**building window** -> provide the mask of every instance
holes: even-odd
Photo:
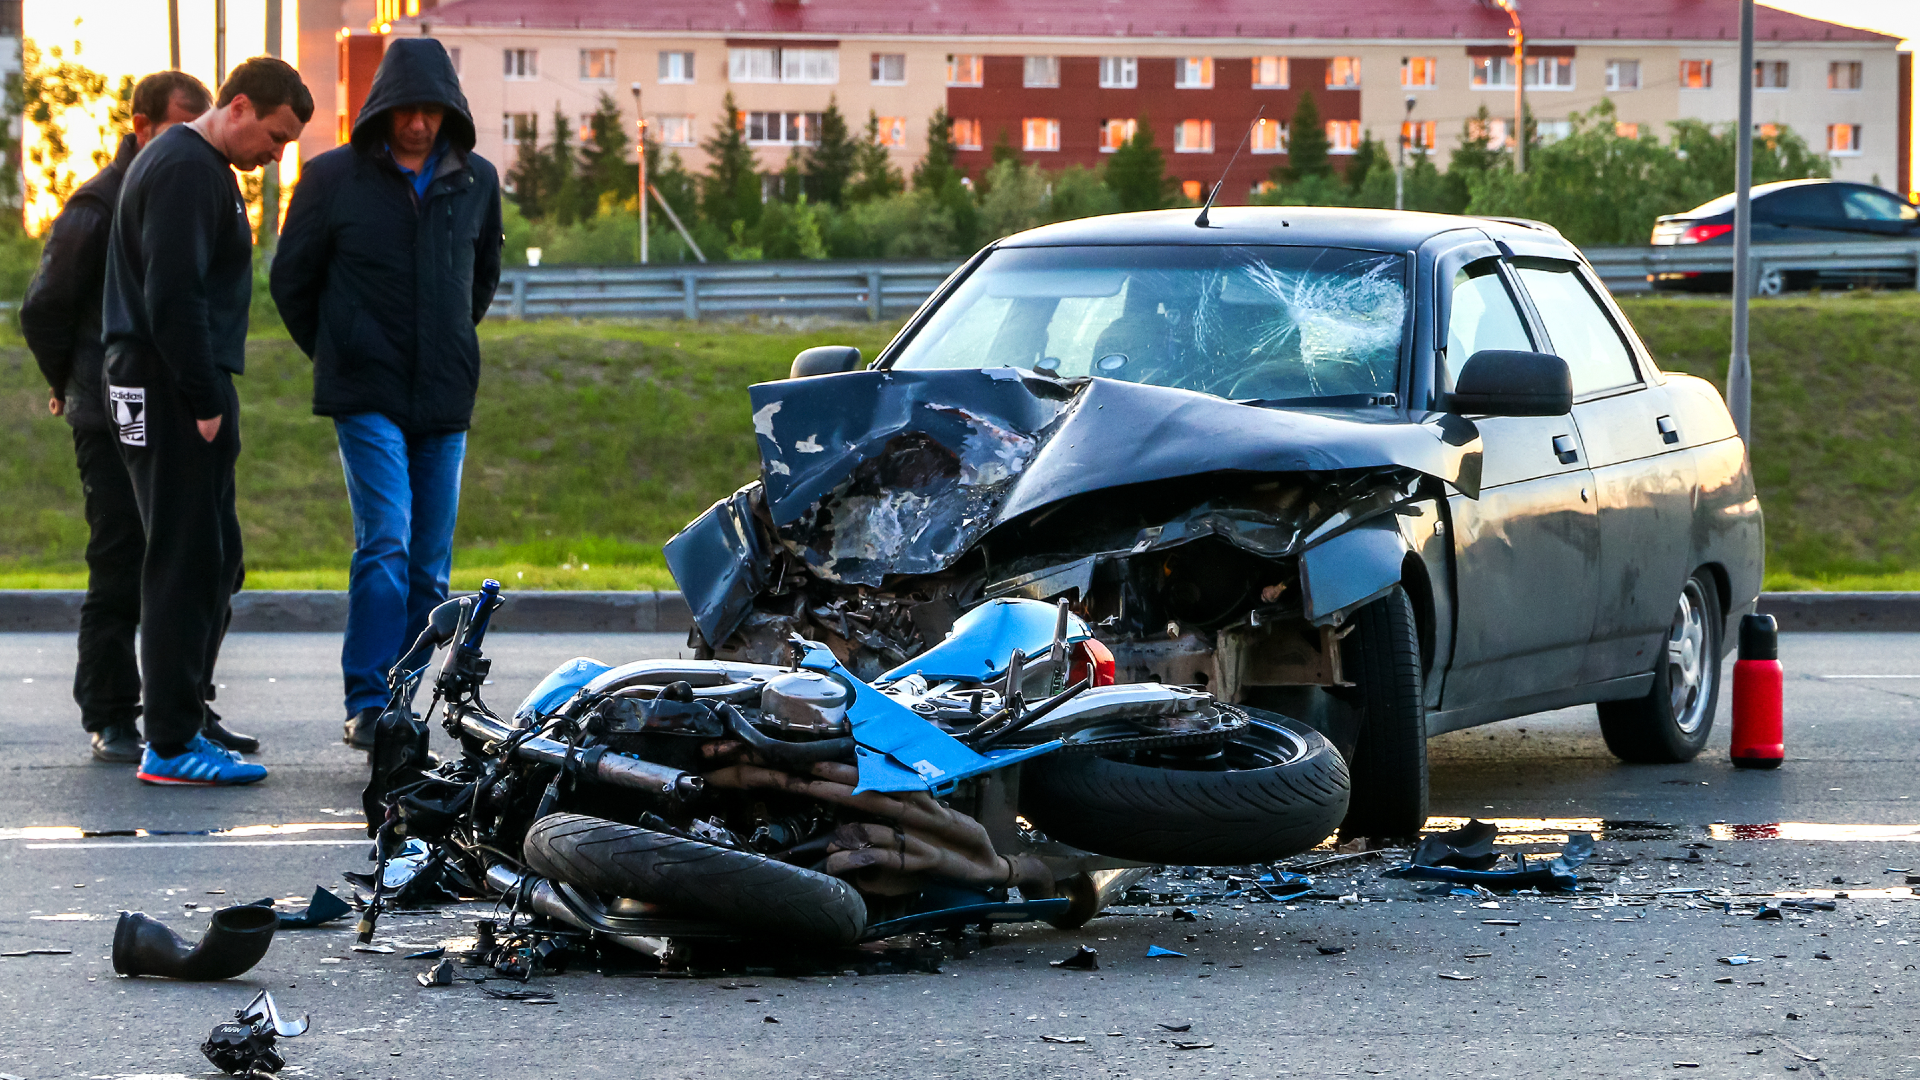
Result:
[[[1109,57],[1100,58],[1099,85],[1103,88],[1133,88],[1137,86],[1138,67],[1136,57]]]
[[[1404,57],[1401,63],[1401,86],[1409,89],[1432,88],[1437,85],[1437,59],[1432,57]]]
[[[1045,118],[1026,118],[1022,120],[1023,138],[1023,149],[1029,151],[1058,151],[1060,147],[1060,124],[1057,119]]]
[[[1574,88],[1574,62],[1572,57],[1547,57],[1526,57],[1526,85],[1531,88],[1550,90],[1570,90]]]
[[[1025,56],[1024,61],[1023,87],[1057,87],[1059,83],[1059,71],[1058,58],[1054,56]]]
[[[1570,136],[1572,132],[1571,122],[1567,120],[1542,120],[1537,122],[1537,135],[1543,144],[1554,143]]]
[[[1755,137],[1771,145],[1779,136],[1779,125],[1772,123],[1761,123],[1754,126]]]
[[[1356,153],[1361,141],[1359,120],[1329,120],[1325,125],[1330,154],[1351,154]]]
[[[694,52],[689,51],[663,51],[658,54],[658,81],[663,84],[692,84],[695,80]]]
[[[1619,139],[1637,140],[1640,135],[1640,124],[1633,122],[1615,122],[1615,134]]]
[[[1511,55],[1470,57],[1470,86],[1474,89],[1512,89],[1515,84],[1515,69]]]
[[[696,117],[691,115],[662,115],[654,118],[650,125],[651,130],[656,133],[657,141],[667,146],[680,147],[696,145]]]
[[[1202,202],[1204,195],[1204,182],[1197,180],[1187,180],[1181,182],[1182,194],[1187,201],[1196,204]]]
[[[1249,134],[1249,149],[1252,154],[1269,154],[1286,153],[1288,144],[1288,131],[1286,123],[1272,119],[1262,118],[1255,121]]]
[[[1712,85],[1712,60],[1680,60],[1679,85],[1681,89],[1693,89],[1697,90],[1710,89]]]
[[[950,86],[981,86],[983,82],[983,70],[982,57],[976,54],[948,54],[946,65],[946,83]]]
[[[1137,133],[1137,120],[1129,119],[1112,119],[1101,122],[1099,141],[1099,148],[1101,153],[1112,153],[1134,138]]]
[[[581,49],[579,53],[579,77],[581,81],[596,82],[610,82],[614,80],[615,49]]]
[[[1182,121],[1174,127],[1174,148],[1176,153],[1212,153],[1214,149],[1213,124],[1211,120],[1190,119]]]
[[[1402,139],[1409,151],[1418,154],[1431,154],[1437,146],[1437,121],[1405,121],[1402,126]]]
[[[1327,89],[1351,89],[1360,87],[1361,60],[1357,57],[1333,57],[1327,63],[1325,84]]]
[[[734,82],[755,83],[784,83],[830,85],[838,82],[838,51],[831,49],[781,48],[729,48],[729,79]]]
[[[1754,65],[1754,88],[1766,90],[1785,90],[1789,88],[1789,64],[1785,61],[1756,61]]]
[[[1609,91],[1627,91],[1636,90],[1641,87],[1639,60],[1615,60],[1606,61],[1605,88]]]
[[[950,123],[950,141],[957,149],[970,150],[978,150],[983,147],[982,132],[982,123],[977,119],[952,119]]]
[[[870,63],[870,80],[873,85],[904,85],[906,81],[905,72],[905,54],[877,54],[871,54]]]
[[[1289,69],[1288,58],[1284,56],[1265,56],[1252,58],[1252,87],[1256,89],[1285,89],[1289,87]]]
[[[1828,86],[1830,90],[1847,91],[1857,91],[1863,88],[1863,63],[1859,61],[1836,61],[1829,64]]]
[[[504,75],[507,80],[514,81],[532,80],[537,78],[537,49],[509,49],[503,51],[504,63]]]
[[[903,117],[879,117],[877,124],[876,144],[897,149],[904,148],[906,144],[907,119]]]
[[[752,144],[769,145],[811,145],[817,143],[822,114],[818,112],[747,112],[745,129],[747,141]]]
[[[1483,123],[1476,118],[1469,118],[1466,123],[1468,137],[1471,141],[1484,139],[1489,150],[1497,151],[1506,148],[1508,127],[1507,120],[1495,118]]]
[[[1212,57],[1187,57],[1176,61],[1175,88],[1212,88],[1214,81]]]
[[[1827,126],[1827,148],[1830,155],[1837,156],[1856,156],[1861,153],[1862,139],[1862,126],[1858,124],[1836,124]]]
[[[538,141],[538,114],[533,112],[525,113],[504,113],[503,118],[503,139],[513,143],[529,140]]]

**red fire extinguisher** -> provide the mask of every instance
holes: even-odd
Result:
[[[1784,760],[1783,708],[1783,671],[1778,658],[1778,632],[1776,620],[1770,615],[1744,615],[1739,626],[1737,657],[1733,676],[1731,762],[1738,768],[1776,769]]]

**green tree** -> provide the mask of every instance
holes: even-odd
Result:
[[[1377,172],[1391,176],[1394,166],[1383,144],[1373,138],[1369,129],[1352,158],[1348,161],[1343,177],[1346,187],[1356,195],[1363,189],[1369,177]]]
[[[715,124],[713,135],[701,145],[709,158],[708,170],[701,178],[701,209],[704,216],[717,227],[739,237],[731,224],[739,221],[744,229],[758,223],[761,211],[760,181],[755,155],[746,142],[735,100],[729,90],[722,103],[723,117]]]
[[[638,188],[637,169],[625,159],[632,147],[620,108],[610,95],[603,91],[599,95],[595,111],[588,120],[589,135],[581,150],[580,184],[585,200],[596,209],[607,200],[618,202],[631,200]]]
[[[913,192],[929,201],[916,204],[925,212],[940,211],[950,224],[950,232],[942,231],[927,234],[927,245],[945,242],[948,237],[960,252],[970,252],[976,245],[979,229],[979,211],[975,198],[955,160],[955,148],[951,140],[951,122],[943,108],[935,110],[928,123],[928,152],[913,171]]]
[[[1020,151],[1012,144],[1009,131],[1005,127],[1001,128],[994,144],[991,149],[991,160],[994,165],[1010,162],[1017,163],[1021,160]]]
[[[951,121],[942,106],[936,109],[928,121],[927,152],[912,172],[912,187],[917,190],[942,191],[950,184],[957,184],[962,175],[955,165],[955,148],[951,140]]]
[[[556,107],[553,116],[553,139],[542,161],[542,185],[548,199],[548,213],[564,225],[592,215],[593,211],[583,198],[579,160],[574,150],[571,125],[566,114]]]
[[[877,114],[871,109],[863,137],[857,148],[854,177],[846,196],[847,203],[859,203],[889,196],[904,190],[904,181],[898,169],[893,165],[889,149],[881,140]]]
[[[1330,147],[1314,95],[1310,90],[1304,92],[1299,100],[1289,125],[1288,163],[1275,169],[1272,178],[1277,181],[1299,181],[1309,177],[1332,175],[1329,153]]]
[[[1445,177],[1445,197],[1443,211],[1451,213],[1464,212],[1471,198],[1471,185],[1473,180],[1505,166],[1506,154],[1491,148],[1493,118],[1484,102],[1474,115],[1463,122],[1460,139],[1451,153]]]
[[[845,118],[837,106],[837,97],[830,97],[827,109],[822,113],[817,141],[807,151],[803,165],[807,193],[816,205],[841,206],[858,166],[860,149],[851,137]]]
[[[21,43],[21,71],[9,80],[9,117],[16,102],[24,121],[36,130],[36,144],[28,154],[23,186],[12,174],[13,155],[9,153],[6,197],[18,192],[26,204],[45,194],[62,207],[72,191],[90,175],[110,162],[115,142],[114,110],[110,107],[102,114],[101,104],[110,105],[107,77],[80,62],[81,44],[75,40],[70,53],[55,45],[43,51],[32,38]],[[66,138],[76,125],[84,122],[98,127],[98,148],[91,156],[92,168],[83,173],[73,165],[73,151]],[[119,117],[124,126],[124,104]]]
[[[821,219],[825,208],[815,206],[803,191],[790,201],[773,202],[764,209],[757,231],[758,246],[764,259],[823,259],[828,255],[822,238]]]
[[[1103,168],[1105,185],[1113,192],[1119,210],[1125,212],[1159,209],[1171,204],[1176,188],[1175,181],[1167,175],[1164,154],[1156,145],[1151,126],[1144,117],[1137,120],[1135,134],[1112,152]]]
[[[542,220],[548,210],[547,167],[545,155],[540,151],[537,140],[537,127],[529,126],[521,131],[516,146],[515,159],[506,176],[506,185],[522,217],[530,222]]]

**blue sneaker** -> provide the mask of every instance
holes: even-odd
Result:
[[[185,753],[170,759],[160,757],[149,744],[144,753],[136,775],[141,782],[154,785],[229,786],[249,784],[265,778],[269,772],[264,766],[248,763],[235,754],[199,735],[189,742]]]

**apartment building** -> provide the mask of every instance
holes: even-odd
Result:
[[[1335,154],[1352,154],[1366,137],[1444,161],[1483,104],[1496,144],[1508,136],[1517,77],[1546,139],[1566,133],[1572,117],[1610,99],[1626,128],[1663,134],[1674,119],[1733,122],[1738,93],[1738,5],[1731,0],[1528,0],[1522,10],[1528,45],[1524,66],[1514,65],[1507,15],[1476,0],[1354,0],[1341,6],[1290,0],[1179,0],[1133,5],[1037,0],[1013,6],[986,0],[655,0],[377,0],[375,35],[431,34],[451,49],[480,127],[480,151],[503,162],[522,133],[548,140],[555,115],[580,126],[604,93],[633,118],[636,100],[654,138],[698,168],[727,93],[766,170],[816,139],[820,112],[833,100],[857,130],[872,113],[903,171],[924,155],[928,117],[945,108],[963,167],[981,172],[1000,142],[1045,167],[1095,166],[1144,120],[1190,194],[1225,174],[1228,199],[1254,188],[1287,159],[1291,122],[1301,95],[1311,90]],[[1830,156],[1835,176],[1908,191],[1911,60],[1892,37],[1761,7],[1757,19],[1755,124],[1788,126]],[[340,122],[358,106],[348,66],[378,61],[377,44],[342,50]]]

